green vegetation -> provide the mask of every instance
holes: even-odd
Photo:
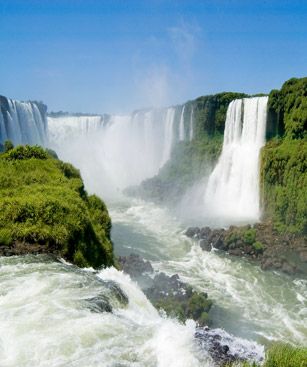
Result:
[[[212,167],[218,158],[222,145],[223,138],[220,134],[211,138],[204,136],[202,140],[197,140],[190,142],[179,142],[174,148],[170,160],[162,167],[157,176],[144,181],[138,190],[138,194],[151,199],[157,202],[162,202],[166,200],[170,202],[176,201],[179,196],[183,195],[186,189],[195,182],[203,177]]]
[[[265,367],[307,367],[307,348],[298,347],[294,347],[286,344],[276,344],[269,348],[266,354],[264,363],[260,366]],[[233,364],[233,366],[248,367],[257,367],[258,365],[254,363],[243,362],[238,364]]]
[[[201,140],[205,137],[209,136],[213,136],[217,134],[223,134],[224,132],[225,123],[227,110],[229,104],[232,100],[247,97],[247,95],[242,93],[227,92],[223,92],[215,95],[204,96],[200,97],[193,101],[188,102],[193,105],[195,116],[195,139]]]
[[[243,227],[231,227],[227,232],[225,238],[225,242],[228,249],[241,248],[248,246],[255,252],[253,253],[259,254],[263,253],[264,249],[265,249],[265,245],[257,239],[257,232],[255,228],[251,228],[248,226]]]
[[[63,163],[39,146],[20,146],[10,149],[0,155],[0,245],[13,246],[19,242],[30,245],[37,244],[51,252],[55,253],[80,266],[89,266],[98,267],[102,265],[109,265],[113,263],[113,252],[110,237],[111,222],[105,205],[97,196],[88,196],[84,189],[83,183],[78,170],[68,163]]]
[[[192,319],[196,321],[201,326],[207,325],[209,320],[208,313],[212,305],[212,301],[208,297],[206,293],[193,292],[192,287],[188,287],[187,293],[188,295],[188,300],[184,297],[180,299],[174,295],[175,296],[169,295],[162,299],[156,300],[158,301],[153,300],[153,305],[158,309],[163,309],[168,316],[175,317],[182,322],[184,322],[188,319]]]
[[[284,84],[280,91],[275,90],[270,93],[269,100],[269,110],[271,121],[271,128],[275,125],[275,132],[282,136],[271,139],[262,150],[261,159],[261,169],[262,195],[266,218],[270,216],[273,220],[275,228],[282,232],[288,232],[307,233],[307,227],[307,153],[307,78],[301,79],[291,79]]]

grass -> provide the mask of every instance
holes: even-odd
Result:
[[[102,265],[109,265],[113,263],[113,251],[110,236],[111,223],[106,206],[98,197],[87,195],[79,171],[72,166],[57,159],[41,147],[19,146],[10,149],[0,155],[0,245],[11,246],[17,241],[33,244],[39,244],[54,250],[61,256],[81,266],[89,266],[98,267]]]

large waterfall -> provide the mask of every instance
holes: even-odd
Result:
[[[255,97],[253,98],[246,98],[232,101],[228,107],[224,135],[224,141],[221,155],[217,164],[209,178],[205,194],[205,207],[208,213],[205,214],[210,217],[221,218],[230,222],[234,220],[243,221],[257,221],[260,217],[259,188],[259,156],[260,150],[265,142],[265,137],[267,106],[268,97]]]
[[[2,143],[6,140],[10,140],[15,144],[39,144],[43,145],[47,143],[47,130],[45,112],[46,114],[45,106],[39,103],[33,102],[21,102],[0,96],[0,143]]]
[[[175,123],[179,124],[178,115],[175,107],[164,109],[158,109],[137,111],[130,115],[110,115],[105,122],[101,116],[77,116],[48,117],[48,125],[50,144],[58,153],[60,157],[73,163],[82,170],[85,181],[91,190],[107,195],[113,195],[118,193],[128,186],[139,184],[142,180],[154,176],[170,157],[173,145],[179,138]],[[97,179],[95,184],[91,178],[94,174]]]

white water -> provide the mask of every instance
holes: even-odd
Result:
[[[190,124],[189,132],[190,130],[189,137],[190,140],[191,142],[194,136],[194,109],[192,105],[191,109]]]
[[[182,109],[181,114],[179,126],[179,140],[182,141],[185,139],[185,135],[184,122],[184,118],[185,104]]]
[[[9,258],[0,258],[0,282],[1,286],[0,309],[0,367],[62,367],[66,366],[83,367],[99,366],[104,367],[126,366],[143,367],[196,367],[212,365],[205,353],[200,351],[194,341],[195,326],[193,321],[181,326],[176,320],[166,319],[160,316],[135,283],[126,275],[112,268],[104,270],[96,274],[89,271],[83,271],[63,263],[48,261],[42,257],[13,257]],[[97,313],[90,311],[86,299],[104,294],[114,308],[112,313]],[[115,281],[129,298],[129,305],[121,306],[110,289],[100,282],[99,278],[104,281]]]
[[[206,215],[216,218],[230,224],[235,222],[242,221],[254,222],[259,220],[261,214],[259,201],[259,156],[261,147],[265,144],[265,137],[267,106],[268,97],[255,97],[232,101],[228,107],[225,127],[223,148],[221,155],[217,164],[209,178],[204,200],[205,205]]]
[[[138,111],[132,115],[120,116],[112,115],[107,124],[102,124],[99,117],[68,117],[54,118],[48,117],[48,126],[50,138],[50,145],[58,152],[59,156],[77,165],[83,173],[85,181],[90,191],[102,192],[104,196],[118,196],[124,188],[141,183],[144,179],[154,176],[170,157],[174,139],[174,128],[175,108],[170,108],[163,110]]]
[[[3,106],[0,109],[0,142],[10,139],[15,144],[38,144],[45,145],[48,139],[46,127],[45,116],[41,114],[36,104],[31,102],[21,102],[10,99],[6,99],[8,106]]]
[[[179,274],[182,280],[187,282],[199,290],[207,292],[214,301],[214,305],[211,315],[214,321],[214,326],[223,328],[236,336],[263,343],[273,340],[278,340],[303,345],[307,345],[307,283],[306,279],[292,277],[275,272],[263,271],[258,266],[241,259],[224,256],[215,251],[209,252],[202,251],[199,245],[189,240],[183,233],[183,228],[169,212],[154,205],[137,200],[133,200],[123,205],[111,206],[111,215],[114,223],[113,236],[115,243],[115,252],[122,254],[135,252],[146,258],[153,260],[155,269],[171,274]]]

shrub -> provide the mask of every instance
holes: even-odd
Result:
[[[256,230],[252,228],[251,228],[244,231],[243,236],[244,242],[251,245],[255,242],[256,236]]]
[[[7,152],[13,149],[14,147],[13,143],[9,140],[6,140],[4,143],[4,152]]]
[[[261,242],[257,241],[256,242],[252,244],[253,249],[258,253],[262,253],[264,249],[264,245]]]

